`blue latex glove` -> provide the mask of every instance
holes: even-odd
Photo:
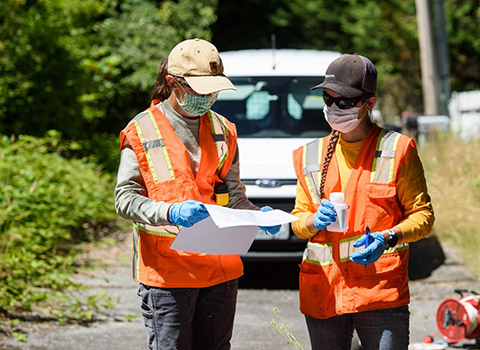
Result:
[[[314,225],[319,231],[324,229],[336,220],[337,215],[334,209],[334,205],[330,201],[326,199],[322,199],[321,204],[314,216]]]
[[[281,227],[281,225],[277,225],[273,226],[259,226],[259,228],[271,234],[275,234],[278,233]],[[264,212],[274,210],[269,206],[265,206],[261,208],[261,211]]]
[[[186,201],[172,204],[169,211],[169,220],[172,224],[186,227],[190,227],[209,216],[209,214],[203,203],[193,200],[188,200]]]
[[[364,245],[367,247],[361,251],[355,252],[350,256],[350,260],[359,264],[363,265],[367,265],[374,262],[378,260],[381,255],[382,255],[386,248],[384,236],[383,237],[382,233],[377,231],[377,232],[370,233],[368,237],[365,234],[354,243],[354,247],[359,247]]]

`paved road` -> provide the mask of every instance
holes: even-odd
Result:
[[[20,326],[27,331],[28,340],[25,344],[0,335],[0,350],[83,350],[98,349],[102,350],[135,349],[146,349],[145,333],[142,319],[138,317],[129,322],[125,321],[139,312],[138,298],[136,294],[136,284],[131,281],[129,263],[126,257],[131,250],[126,249],[119,252],[124,258],[110,261],[106,258],[108,268],[103,269],[78,276],[78,280],[91,286],[91,293],[105,288],[109,295],[119,298],[119,304],[98,322],[89,327],[82,327],[69,325],[61,326],[54,323],[27,323]],[[246,266],[246,277],[242,278],[238,298],[237,312],[231,349],[237,350],[266,349],[288,349],[287,342],[268,324],[272,319],[272,312],[275,306],[287,322],[306,349],[310,348],[303,316],[298,312],[298,291],[296,287],[296,266],[284,266],[278,265]],[[436,339],[440,339],[435,322],[436,311],[441,301],[448,297],[455,297],[454,288],[472,289],[480,292],[480,284],[465,267],[460,258],[450,249],[442,248],[434,238],[430,238],[411,246],[411,289],[412,299],[410,307],[411,315],[411,343],[420,342],[426,334],[435,333]],[[447,349],[458,349],[473,343],[470,339],[451,346]],[[112,249],[112,257],[118,254]]]

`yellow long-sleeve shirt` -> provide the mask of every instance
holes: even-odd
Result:
[[[434,213],[430,198],[427,191],[427,187],[423,167],[416,150],[410,146],[402,163],[400,166],[396,184],[396,192],[404,212],[404,218],[396,227],[400,228],[403,234],[402,243],[407,242],[413,242],[421,239],[428,235],[434,223]],[[341,179],[342,189],[343,189],[348,180],[350,173],[363,141],[355,142],[348,142],[344,140],[340,137],[335,149],[335,155],[337,159]],[[305,192],[297,181],[296,201],[295,208],[291,213],[301,219],[292,223],[292,228],[296,235],[301,238],[310,238],[318,232],[310,232],[306,226],[306,220],[314,211]]]

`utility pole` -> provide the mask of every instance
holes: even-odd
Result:
[[[448,115],[447,105],[450,92],[449,87],[448,60],[446,50],[446,43],[445,26],[443,12],[443,0],[416,0],[417,21],[419,40],[424,108],[425,115]],[[436,19],[432,25],[432,17]],[[434,2],[432,7],[432,1]]]
[[[450,77],[450,72],[447,43],[446,26],[445,13],[444,6],[445,0],[433,0],[433,13],[436,42],[437,51],[435,56],[438,57],[439,69],[440,99],[440,114],[445,115],[449,115],[448,104],[451,96]]]

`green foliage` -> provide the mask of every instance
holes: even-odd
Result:
[[[197,37],[207,39],[211,36],[209,27],[215,20],[216,0],[189,1],[117,0],[46,0],[38,1],[17,0],[0,2],[0,96],[0,134],[25,134],[41,136],[49,129],[59,130],[66,139],[90,140],[93,135],[106,133],[116,135],[134,115],[148,106],[149,93],[154,84],[158,66],[162,60],[177,43],[187,38]]]
[[[403,110],[420,110],[422,102],[422,95],[420,61],[418,46],[415,6],[415,1],[361,2],[350,0],[349,6],[352,19],[349,23],[344,25],[346,33],[353,37],[353,50],[368,57],[376,64],[379,75],[378,97],[380,102],[378,106],[385,116],[399,116]],[[393,124],[393,117],[388,121]]]
[[[11,140],[5,136],[0,137],[0,313],[15,311],[30,311],[41,306],[45,307],[51,303],[52,291],[77,290],[78,286],[69,280],[68,276],[76,270],[74,264],[77,250],[75,243],[94,239],[102,229],[109,227],[116,217],[113,201],[114,180],[111,176],[102,174],[94,163],[79,159],[65,159],[61,154],[69,151],[69,145],[61,142],[59,133],[51,132],[43,139],[23,135],[16,140]],[[53,305],[47,308],[56,309]]]
[[[0,23],[0,134],[22,133],[40,135],[51,129],[63,130],[66,135],[71,135],[73,130],[81,130],[84,126],[78,111],[78,99],[81,94],[82,74],[74,57],[67,46],[63,42],[63,36],[67,34],[69,28],[59,14],[59,8],[54,1],[40,1],[30,2],[20,0],[0,2],[0,12],[2,19]]]
[[[391,124],[404,111],[422,111],[422,93],[420,59],[416,17],[416,5],[414,0],[375,1],[371,0],[275,0],[269,1],[245,0],[240,7],[235,0],[223,0],[218,7],[218,20],[213,27],[213,39],[220,51],[247,48],[271,48],[270,35],[276,33],[276,48],[302,48],[338,51],[344,53],[358,53],[369,57],[375,64],[379,70],[378,106]],[[444,9],[447,26],[448,53],[450,62],[452,90],[460,91],[480,89],[480,8],[477,0],[446,0]],[[238,21],[249,17],[250,21]]]
[[[445,0],[445,13],[447,29],[449,56],[451,75],[451,87],[452,91],[464,91],[478,89],[480,88],[480,10],[479,0]]]
[[[135,114],[149,106],[149,93],[154,84],[159,64],[175,45],[186,38],[210,38],[209,26],[216,20],[214,11],[217,0],[188,1],[188,0],[155,2],[144,0],[124,0],[114,10],[109,12],[109,17],[94,25],[95,41],[89,43],[89,52],[82,61],[82,66],[98,83],[96,87],[83,96],[84,114],[96,128],[105,131],[118,133]]]
[[[116,135],[133,116],[148,105],[149,92],[154,82],[158,65],[175,44],[186,38],[198,37],[213,41],[220,50],[271,47],[271,34],[276,34],[276,47],[334,50],[346,53],[358,52],[372,59],[379,69],[379,105],[384,115],[395,117],[405,110],[422,110],[421,79],[415,1],[328,0],[246,0],[239,6],[238,1],[224,0],[217,6],[218,0],[179,1],[129,0],[8,0],[0,3],[0,133],[42,135],[49,129],[59,130],[65,138],[88,141],[95,135]],[[480,8],[477,0],[445,0],[445,11],[452,90],[461,91],[480,88]],[[97,149],[94,142],[88,149]]]
[[[414,0],[373,1],[341,0],[333,2],[326,0],[278,0],[266,3],[250,0],[239,11],[256,13],[260,16],[266,13],[267,21],[258,21],[255,32],[251,31],[235,37],[232,28],[226,28],[238,14],[232,10],[236,6],[234,1],[223,2],[219,8],[219,19],[214,28],[214,38],[222,51],[242,47],[270,47],[270,34],[275,32],[277,48],[302,48],[338,51],[344,53],[358,53],[369,57],[376,65],[379,71],[378,104],[384,115],[400,115],[402,110],[418,109],[421,104],[421,79]],[[231,36],[223,35],[225,30],[232,30]]]

